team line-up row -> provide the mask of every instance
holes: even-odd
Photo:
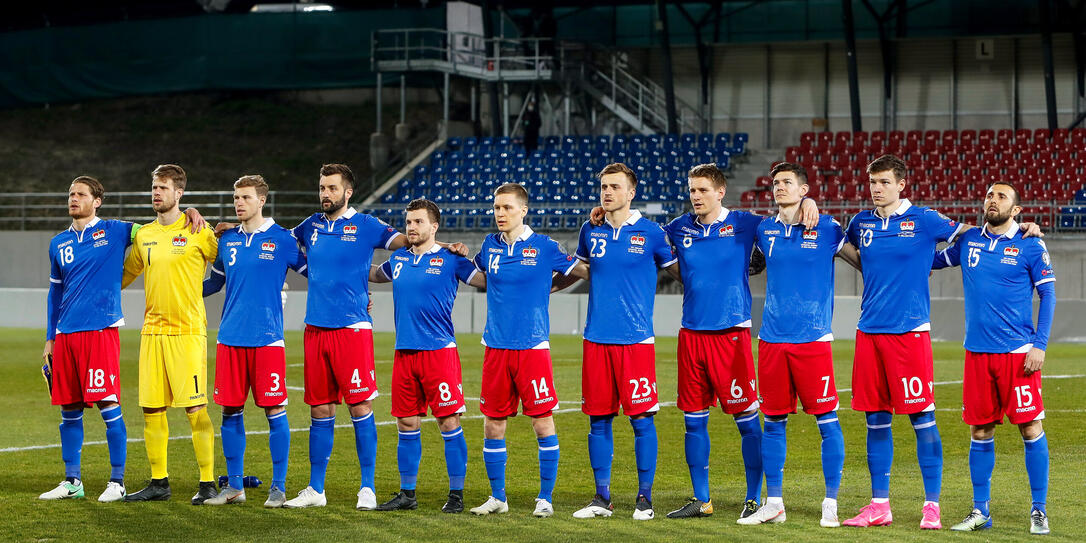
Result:
[[[632,424],[639,483],[632,518],[653,519],[652,487],[657,461],[655,352],[652,319],[658,272],[664,270],[684,285],[678,348],[678,402],[685,419],[685,448],[694,494],[668,518],[710,516],[708,410],[716,405],[736,419],[748,489],[738,524],[782,523],[786,420],[800,402],[820,430],[825,491],[821,527],[890,525],[889,478],[892,456],[891,414],[910,416],[925,495],[920,528],[941,529],[942,446],[934,415],[928,276],[932,269],[961,267],[965,301],[964,422],[971,426],[970,471],[974,489],[973,509],[953,530],[988,529],[994,429],[1006,416],[1021,429],[1031,490],[1030,533],[1048,533],[1046,502],[1048,463],[1040,374],[1055,304],[1054,270],[1036,224],[1017,224],[1018,194],[1012,183],[993,183],[983,202],[984,226],[964,225],[903,198],[906,168],[902,159],[886,154],[868,165],[873,209],[861,212],[845,227],[816,210],[803,166],[780,162],[770,171],[778,213],[768,217],[722,207],[728,180],[714,164],[694,166],[688,173],[691,211],[661,227],[630,208],[638,187],[635,172],[616,162],[598,174],[600,205],[582,227],[574,254],[524,223],[530,195],[521,184],[508,183],[494,190],[494,232],[470,260],[463,244],[437,242],[440,208],[424,198],[406,206],[405,234],[348,206],[355,180],[346,164],[326,164],[320,169],[320,211],[289,230],[261,213],[270,187],[260,175],[244,175],[233,184],[238,223],[203,229],[198,213],[178,209],[187,178],[180,165],[160,165],[152,174],[152,204],[158,219],[143,227],[96,217],[105,189],[92,177],[75,178],[68,197],[73,226],[52,239],[46,358],[53,404],[62,406],[61,439],[66,479],[41,499],[83,497],[80,467],[83,408],[97,403],[106,422],[112,474],[100,501],[169,500],[166,407],[187,410],[201,479],[193,504],[218,505],[245,502],[243,407],[250,393],[268,416],[273,473],[266,508],[325,506],[324,479],[333,443],[336,405],[348,404],[362,476],[356,508],[366,510],[415,509],[422,418],[430,410],[442,430],[450,492],[442,511],[461,513],[468,450],[459,418],[466,408],[451,313],[459,282],[487,290],[480,410],[485,417],[483,458],[492,493],[472,514],[506,513],[506,422],[519,411],[529,417],[538,441],[540,481],[534,516],[554,515],[551,499],[560,452],[552,411],[558,404],[549,352],[549,295],[581,279],[590,280],[582,366],[582,410],[589,418],[588,454],[595,480],[595,496],[574,518],[611,516],[612,421],[621,408]],[[864,284],[853,367],[851,408],[865,413],[872,500],[854,517],[839,522],[836,499],[845,455],[831,350],[835,256],[861,270]],[[309,485],[291,500],[284,493],[291,434],[287,422],[281,290],[288,268],[308,277],[304,343],[304,401],[311,406]],[[377,397],[368,291],[368,282],[392,282],[396,337],[390,412],[397,418],[400,492],[378,505],[374,488],[376,437],[372,401]],[[146,303],[139,358],[139,395],[152,482],[140,492],[128,493],[123,485],[126,431],[119,409],[120,290],[143,274]],[[229,481],[219,492],[214,485],[214,430],[207,412],[206,320],[202,298],[226,289],[217,342],[213,400],[223,408],[221,433]],[[768,273],[756,371],[752,356],[750,270]],[[393,251],[384,264],[371,265],[377,247]],[[1036,327],[1031,319],[1034,290],[1042,303]]]

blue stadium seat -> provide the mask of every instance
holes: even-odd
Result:
[[[473,137],[464,138],[462,148],[466,151],[474,151],[478,148],[479,142],[477,138]]]
[[[731,134],[727,133],[720,133],[716,135],[715,142],[715,147],[718,149],[725,149],[730,148],[732,139]]]
[[[606,135],[600,135],[595,137],[595,142],[597,146],[601,146],[608,147],[611,145],[611,137]]]
[[[490,151],[494,149],[495,145],[495,138],[491,137],[485,137],[480,140],[479,145],[480,149],[486,151]]]
[[[740,132],[735,134],[733,139],[737,142],[741,142],[745,143],[749,142],[749,134]]]
[[[1081,189],[1076,191],[1074,197],[1074,204],[1086,204],[1086,189]]]
[[[446,143],[446,147],[451,150],[457,150],[461,148],[462,142],[461,138],[455,137],[448,139]]]
[[[713,133],[701,133],[697,135],[698,147],[702,149],[708,149],[712,148],[713,144]]]
[[[617,134],[612,137],[612,150],[624,150],[628,142],[627,136],[621,134]]]
[[[558,148],[561,143],[561,138],[558,136],[552,135],[544,137],[544,143],[543,147],[546,149],[551,149]]]

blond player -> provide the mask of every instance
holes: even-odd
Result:
[[[180,407],[185,409],[192,428],[193,445],[200,473],[199,491],[191,500],[195,506],[216,495],[214,483],[214,430],[206,410],[207,386],[206,316],[202,296],[202,282],[207,264],[214,261],[217,253],[217,240],[209,228],[194,234],[185,228],[185,218],[177,207],[186,187],[186,174],[180,166],[165,163],[152,171],[152,206],[157,214],[157,220],[139,229],[124,266],[123,286],[127,286],[143,273],[146,303],[139,358],[139,403],[144,410],[146,447],[151,470],[152,482],[143,490],[126,496],[125,501],[153,501],[170,499],[171,493],[168,481],[167,460],[168,429],[166,407]]]

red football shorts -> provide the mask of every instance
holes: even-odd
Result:
[[[913,414],[934,409],[933,382],[933,361],[929,332],[909,332],[902,334],[867,334],[857,329],[852,381],[852,409],[865,412],[888,411],[898,414]]]
[[[426,414],[428,405],[435,417],[445,417],[466,411],[462,386],[461,365],[457,349],[453,347],[434,350],[395,350],[391,389],[391,414],[396,417],[407,417]]]
[[[273,407],[287,405],[285,350],[282,346],[248,347],[237,347],[220,344],[216,346],[214,403],[223,406],[238,407],[244,405],[251,387],[255,403],[259,407]]]
[[[582,410],[586,415],[595,416],[615,414],[621,405],[624,415],[634,416],[659,410],[655,368],[655,344],[601,344],[583,340],[582,382]]]
[[[1041,387],[1041,372],[1035,372],[1027,376],[1024,371],[1025,353],[974,353],[967,350],[965,356],[963,387],[963,422],[972,425],[984,425],[994,422],[1002,424],[1004,413],[1012,424],[1021,424],[1045,418]]]
[[[548,415],[558,404],[549,349],[535,349],[515,350],[486,347],[483,362],[480,404],[480,411],[488,417],[497,418],[517,415],[518,399],[523,405],[523,413],[533,418]]]
[[[84,404],[88,406],[101,401],[120,402],[119,335],[116,326],[99,330],[56,334],[53,351],[51,403],[57,405]]]
[[[304,334],[304,402],[309,405],[319,405],[344,402],[351,405],[374,399],[379,395],[375,381],[372,330],[345,328],[331,329],[307,325]]]
[[[685,412],[695,412],[705,410],[719,402],[724,413],[733,415],[759,408],[756,384],[756,376],[751,347],[750,328],[734,327],[718,331],[699,331],[684,329],[679,330],[677,359],[678,369],[678,408]]]
[[[758,354],[758,380],[760,384],[761,411],[768,416],[784,415],[796,412],[797,397],[801,400],[805,414],[819,415],[836,410],[840,404],[835,384],[831,342],[785,343],[772,343],[760,340]]]

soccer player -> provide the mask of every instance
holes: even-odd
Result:
[[[635,455],[638,473],[638,488],[633,519],[648,520],[654,517],[651,492],[656,466],[658,444],[653,416],[660,409],[656,387],[654,338],[652,320],[658,269],[665,269],[678,278],[677,261],[661,227],[630,208],[637,186],[636,174],[624,164],[614,162],[599,172],[601,205],[605,213],[605,222],[598,226],[587,220],[581,229],[576,257],[588,265],[591,277],[588,309],[583,342],[582,386],[582,411],[590,417],[589,454],[597,490],[590,503],[573,514],[575,518],[607,517],[613,514],[610,486],[613,446],[612,422],[620,406],[633,427]]]
[[[523,222],[528,210],[529,194],[521,184],[506,183],[494,191],[494,217],[498,232],[487,236],[474,260],[476,268],[486,274],[487,292],[487,317],[482,340],[485,347],[481,387],[480,410],[485,416],[483,457],[492,493],[483,504],[470,510],[473,514],[484,515],[508,512],[505,484],[505,468],[507,457],[505,434],[508,417],[517,415],[519,400],[526,416],[531,417],[538,444],[540,487],[533,515],[537,517],[553,516],[552,496],[560,453],[552,411],[558,404],[549,349],[549,297],[555,272],[567,276],[575,271],[585,276],[587,271],[582,265],[564,252],[558,243],[545,235],[536,233]]]
[[[375,248],[394,250],[404,246],[404,239],[398,231],[368,214],[362,214],[346,204],[353,194],[354,179],[352,170],[345,164],[325,164],[320,169],[319,196],[323,212],[314,214],[293,229],[293,234],[302,244],[308,259],[308,290],[304,340],[304,400],[311,408],[311,423],[309,439],[310,483],[298,496],[284,503],[287,508],[326,506],[325,477],[334,439],[336,404],[346,401],[355,434],[355,444],[361,472],[361,484],[357,495],[356,510],[373,510],[377,506],[374,488],[377,436],[371,403],[378,395],[374,371],[372,321],[367,309],[369,270]]]
[[[994,440],[995,425],[1002,423],[1004,415],[1019,428],[1024,443],[1025,463],[1032,494],[1030,533],[1041,535],[1050,533],[1045,508],[1049,467],[1048,445],[1042,426],[1044,407],[1041,392],[1041,373],[1056,303],[1054,271],[1044,242],[1036,238],[1023,238],[1021,229],[1014,219],[1020,212],[1018,191],[1010,183],[998,182],[989,187],[983,205],[985,227],[964,232],[954,244],[936,255],[933,269],[960,265],[964,291],[965,327],[965,359],[963,383],[963,421],[970,425],[971,437],[969,464],[974,493],[974,508],[965,519],[950,529],[957,531],[970,531],[991,528],[992,522],[989,506],[992,475],[995,463]],[[1032,319],[1034,289],[1041,298],[1036,327]]]
[[[664,230],[677,255],[684,289],[681,327],[678,340],[678,408],[684,412],[686,457],[695,495],[685,506],[668,514],[669,518],[703,517],[714,513],[710,498],[708,469],[710,449],[708,426],[709,408],[719,403],[723,412],[733,416],[740,435],[747,491],[740,519],[752,515],[759,507],[762,477],[762,429],[757,410],[759,406],[750,337],[751,317],[751,298],[748,275],[757,228],[763,217],[741,210],[731,210],[721,206],[727,187],[726,176],[713,163],[694,166],[688,173],[690,199],[693,211],[671,221]],[[817,207],[812,200],[800,203],[802,222],[813,224],[817,221]]]
[[[51,269],[47,309],[48,321],[43,359],[52,366],[51,401],[62,408],[60,426],[62,458],[65,465],[65,479],[54,489],[40,495],[40,499],[49,500],[84,497],[80,468],[81,452],[83,444],[83,409],[96,403],[104,420],[111,466],[110,478],[99,502],[121,501],[125,495],[124,477],[127,433],[120,406],[119,342],[118,327],[124,324],[120,300],[120,283],[125,252],[131,242],[137,225],[121,221],[100,219],[97,214],[105,193],[103,185],[93,177],[81,176],[73,180],[68,193],[68,212],[73,220],[72,226],[51,239],[49,250]]]
[[[396,340],[392,381],[392,415],[396,417],[399,434],[397,452],[400,475],[400,491],[390,500],[377,506],[380,511],[418,508],[415,493],[421,455],[421,420],[429,407],[437,420],[445,446],[445,457],[450,489],[447,501],[441,510],[447,513],[463,512],[463,492],[467,461],[467,445],[459,418],[465,410],[460,359],[455,341],[452,311],[459,281],[482,289],[486,284],[485,274],[478,272],[471,260],[453,253],[436,243],[436,235],[440,222],[440,211],[437,205],[426,199],[415,199],[406,206],[406,230],[407,246],[396,251],[379,267],[372,267],[369,280],[376,283],[392,282],[395,313]]]
[[[209,228],[194,234],[185,230],[185,219],[177,207],[187,185],[187,176],[180,166],[165,163],[152,171],[152,206],[158,215],[156,221],[140,228],[135,235],[134,247],[125,260],[123,286],[127,286],[143,273],[146,305],[139,357],[139,401],[144,413],[145,425],[144,436],[152,477],[150,484],[143,490],[126,496],[125,501],[167,500],[171,496],[167,466],[168,429],[166,407],[185,408],[192,430],[193,445],[200,475],[199,489],[190,502],[196,506],[217,495],[214,480],[214,429],[207,413],[206,360],[206,316],[201,294],[206,265],[216,258],[217,240]]]
[[[796,412],[797,398],[802,400],[804,412],[814,415],[821,437],[822,460],[825,488],[820,526],[838,528],[837,499],[845,455],[843,437],[837,414],[839,403],[833,368],[831,323],[833,309],[835,256],[840,256],[854,266],[859,266],[857,249],[845,242],[845,234],[840,224],[830,216],[820,216],[816,228],[806,228],[798,223],[800,203],[809,189],[806,171],[801,165],[781,162],[770,170],[778,215],[763,219],[757,228],[757,246],[765,256],[767,277],[765,302],[759,334],[758,367],[762,411],[765,417],[762,445],[762,461],[767,490],[767,500],[753,515],[738,519],[739,524],[749,525],[784,522],[786,518],[782,492],[783,472],[787,449],[786,426],[788,415]]]
[[[210,277],[204,281],[203,296],[209,296],[226,286],[226,293],[217,341],[214,402],[222,406],[221,436],[229,483],[217,496],[203,502],[208,505],[243,503],[246,499],[242,482],[246,441],[243,406],[251,388],[256,405],[264,409],[269,423],[269,443],[274,475],[264,507],[273,508],[281,507],[285,501],[285,485],[290,444],[290,430],[285,409],[287,402],[286,373],[281,290],[288,268],[304,274],[306,268],[305,257],[290,231],[276,224],[272,218],[265,218],[262,212],[270,188],[261,175],[245,175],[234,182],[234,207],[241,225],[224,233],[219,241],[220,250],[213,265]]]

